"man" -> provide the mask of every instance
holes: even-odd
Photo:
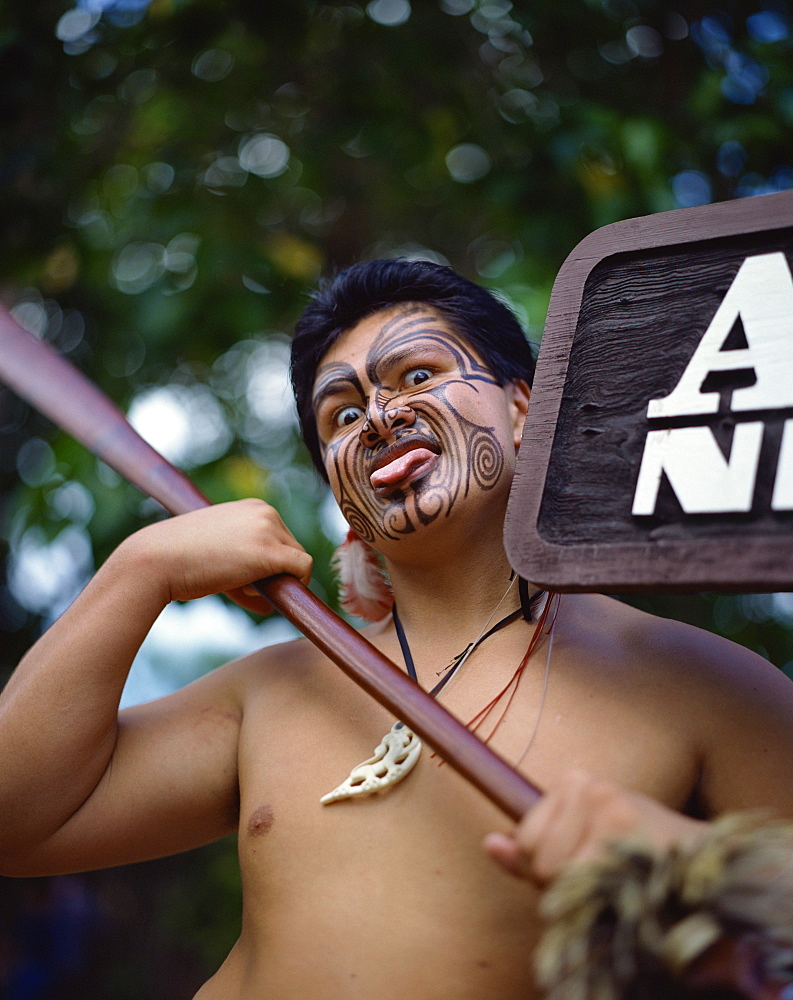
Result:
[[[558,602],[512,582],[500,535],[529,393],[530,359],[512,315],[485,292],[435,264],[394,261],[360,265],[339,276],[306,311],[295,336],[293,375],[306,441],[357,535],[383,557],[397,609],[365,629],[370,641],[398,663],[411,663],[419,684],[430,691],[451,675],[436,697],[550,793],[514,833],[496,808],[425,750],[411,773],[384,794],[320,804],[396,722],[303,639],[261,651],[222,668],[166,698],[117,713],[119,695],[135,651],[165,603],[233,589],[281,571],[309,580],[311,562],[271,508],[253,499],[206,509],[144,528],[121,545],[74,604],[24,658],[0,700],[0,855],[6,875],[35,875],[131,862],[189,849],[238,829],[244,904],[242,935],[218,973],[197,994],[203,1000],[322,1000],[523,998],[532,995],[531,957],[537,935],[537,889],[567,860],[591,854],[616,831],[637,832],[662,845],[698,833],[702,817],[760,805],[793,816],[793,688],[779,672],[743,648],[677,623],[661,621],[599,595],[566,595]],[[536,618],[543,603],[548,607],[542,632]]]

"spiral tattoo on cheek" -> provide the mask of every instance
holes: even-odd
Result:
[[[469,444],[469,465],[471,473],[477,485],[483,490],[489,490],[493,488],[500,477],[504,467],[504,452],[491,430],[481,428],[475,431]]]
[[[485,492],[494,488],[502,476],[506,462],[504,448],[495,427],[478,423],[464,415],[476,411],[477,397],[499,385],[496,380],[459,338],[441,327],[439,319],[426,307],[410,307],[384,323],[366,356],[366,377],[375,390],[374,404],[382,425],[386,425],[385,415],[410,409],[412,419],[403,426],[395,425],[381,436],[373,429],[376,422],[367,420],[362,434],[360,426],[323,447],[325,464],[343,516],[357,534],[372,545],[383,539],[395,540],[452,513],[458,501],[474,489]],[[440,458],[425,476],[412,482],[405,491],[397,490],[386,496],[375,494],[369,480],[373,458],[389,443],[411,435],[420,435],[435,445]],[[389,372],[388,364],[397,352],[415,348],[420,343],[454,358],[451,375],[424,391],[395,396],[383,383]]]

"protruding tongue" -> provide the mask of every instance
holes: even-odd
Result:
[[[371,486],[375,489],[396,484],[403,480],[419,465],[436,457],[435,453],[424,447],[418,447],[407,452],[391,461],[391,462],[372,473],[370,477]]]

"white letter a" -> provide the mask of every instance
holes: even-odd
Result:
[[[751,387],[734,389],[730,408],[735,411],[773,409],[793,406],[793,280],[784,252],[774,252],[745,259],[674,390],[667,396],[649,401],[647,416],[651,419],[717,413],[720,395],[716,392],[701,392],[702,384],[711,372],[753,369],[757,380]],[[748,347],[735,350],[721,350],[739,317],[742,322]]]

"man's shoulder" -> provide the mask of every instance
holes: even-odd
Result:
[[[315,669],[320,662],[327,662],[327,658],[306,638],[301,636],[264,646],[227,665],[231,669],[244,675],[249,673],[258,676],[272,676],[286,670],[296,672]]]
[[[601,642],[614,650],[633,669],[645,670],[666,669],[688,674],[698,670],[703,676],[721,679],[732,674],[779,671],[756,653],[726,638],[691,624],[649,613],[615,598],[593,594],[564,596],[563,600],[575,605],[573,613],[581,635],[591,634],[593,642]]]
[[[305,690],[309,688],[318,694],[322,691],[329,694],[341,683],[350,683],[344,672],[310,640],[304,637],[296,638],[268,645],[226,665],[220,669],[229,671],[229,681],[240,685],[244,696],[264,692],[284,685]]]
[[[604,620],[614,632],[632,670],[645,671],[662,670],[677,677],[693,688],[741,691],[760,684],[790,684],[780,670],[757,653],[729,639],[694,625],[649,613],[618,600],[600,596]]]

